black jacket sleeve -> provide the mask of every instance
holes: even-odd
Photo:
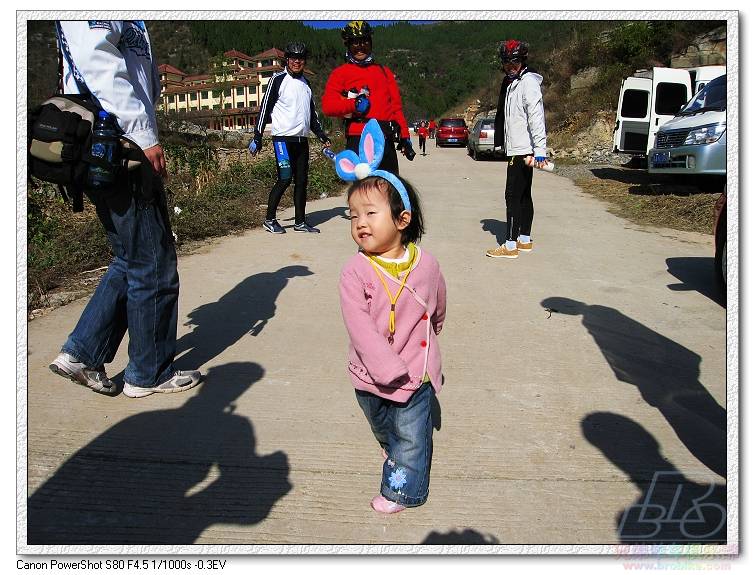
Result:
[[[314,100],[310,98],[310,127],[317,137],[319,138],[322,143],[324,143],[328,140],[328,136],[324,131],[319,120],[319,118],[315,108]]]

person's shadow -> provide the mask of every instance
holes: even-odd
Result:
[[[727,532],[727,495],[725,485],[716,484],[714,476],[705,474],[694,481],[683,474],[661,455],[658,442],[646,429],[631,419],[609,412],[596,412],[588,415],[581,422],[582,431],[586,439],[597,448],[615,465],[625,473],[641,493],[634,503],[616,515],[617,534],[622,542],[631,544],[708,543],[726,544]]]
[[[337,218],[348,220],[347,211],[347,207],[343,206],[322,210],[314,211],[306,215],[306,220],[309,225],[316,226],[323,224],[332,219]],[[294,221],[294,216],[286,219],[285,221]]]
[[[540,303],[548,312],[582,316],[582,322],[599,347],[618,380],[636,386],[646,402],[658,409],[690,452],[699,460],[717,474],[726,477],[726,412],[699,381],[701,356],[609,307],[593,305],[562,297],[549,297]]]
[[[468,528],[463,530],[455,530],[445,533],[434,531],[428,534],[421,544],[428,545],[453,545],[457,544],[486,545],[499,545],[500,541],[493,535],[485,535],[473,529]]]
[[[668,285],[669,289],[673,291],[684,291],[695,290],[722,306],[726,307],[725,292],[716,285],[714,271],[714,257],[687,257],[667,258],[666,262],[669,273],[678,279],[680,283]]]
[[[118,423],[72,455],[57,471],[28,498],[27,541],[32,545],[193,544],[206,528],[214,524],[253,525],[265,519],[276,502],[290,491],[288,457],[281,451],[261,456],[256,454],[253,425],[247,418],[235,414],[235,400],[264,376],[264,371],[259,364],[241,362],[214,367],[207,372],[205,380],[182,407],[137,413]]]
[[[482,224],[482,230],[490,233],[495,236],[496,240],[499,245],[504,243],[507,238],[508,227],[506,222],[502,222],[495,219],[483,219],[479,222]]]
[[[306,266],[293,265],[284,267],[274,272],[263,272],[248,277],[215,302],[205,304],[192,310],[188,315],[188,320],[184,325],[195,326],[192,331],[182,336],[177,342],[177,355],[187,350],[185,354],[176,360],[177,369],[196,369],[206,364],[247,334],[257,336],[265,327],[270,319],[274,317],[276,309],[275,303],[278,296],[292,278],[314,275]]]

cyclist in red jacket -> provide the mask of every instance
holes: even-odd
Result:
[[[401,99],[394,75],[388,68],[374,62],[372,51],[372,28],[366,21],[352,21],[342,29],[341,34],[347,48],[346,63],[334,69],[327,81],[322,100],[322,109],[324,114],[331,117],[343,117],[345,122],[346,147],[357,152],[362,131],[366,122],[373,118],[378,120],[386,139],[385,151],[379,168],[399,175],[398,158],[392,142],[398,142],[398,148],[411,161],[415,154],[411,142],[408,126],[403,113]]]

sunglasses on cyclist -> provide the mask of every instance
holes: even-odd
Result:
[[[516,57],[514,58],[504,58],[502,59],[502,63],[510,63],[517,64],[522,62],[521,58]]]
[[[371,43],[372,42],[371,38],[367,37],[363,37],[365,38],[353,38],[349,40],[349,45],[366,45]]]

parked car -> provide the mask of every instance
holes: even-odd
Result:
[[[726,73],[726,66],[704,66],[700,67],[676,69],[657,67],[647,70],[638,70],[631,76],[624,79],[620,89],[614,132],[614,152],[628,154],[642,158],[649,157],[649,151],[653,146],[657,132],[662,125],[673,118],[689,99],[710,81]]]
[[[495,118],[491,117],[479,119],[474,125],[469,135],[467,147],[468,154],[475,160],[479,159],[481,155],[494,156],[494,141],[495,125],[494,127]]]
[[[467,146],[469,133],[464,119],[460,118],[444,118],[440,120],[435,139],[436,147],[452,144],[462,146]]]
[[[726,176],[726,111],[727,107],[726,86],[726,74],[710,81],[680,110],[675,117],[663,125],[657,133],[654,146],[649,153],[648,171],[652,173]]]
[[[727,200],[726,187],[723,192],[716,202],[714,209],[714,252],[714,268],[715,278],[719,286],[725,288],[727,281]]]

